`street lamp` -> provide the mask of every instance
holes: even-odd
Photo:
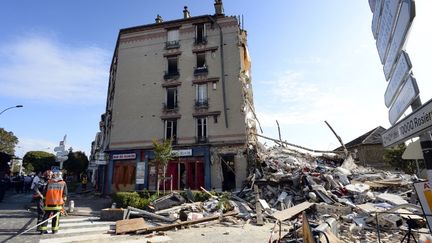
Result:
[[[18,105],[10,107],[9,107],[0,112],[0,115],[6,111],[10,109],[17,108],[21,108],[24,106],[22,105]]]

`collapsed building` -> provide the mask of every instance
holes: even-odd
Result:
[[[100,191],[105,193],[146,189],[155,190],[160,179],[160,167],[154,160],[153,141],[171,140],[174,158],[168,162],[164,187],[178,190],[186,188],[197,189],[203,187],[208,189],[233,190],[240,188],[247,175],[247,156],[256,143],[256,133],[251,80],[251,64],[247,48],[247,32],[242,28],[238,18],[224,15],[222,0],[215,0],[215,14],[192,17],[188,9],[184,7],[182,19],[165,21],[158,14],[155,23],[122,29],[119,32],[111,65],[105,113],[101,116],[100,131],[92,145],[91,166],[94,180]]]

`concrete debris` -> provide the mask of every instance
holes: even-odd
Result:
[[[227,198],[201,188],[204,193],[208,194],[209,199],[203,202],[185,203],[194,201],[190,190],[186,201],[175,193],[153,202],[154,213],[143,210],[129,209],[146,218],[146,226],[135,233],[141,233],[179,228],[185,225],[196,224],[213,220],[225,225],[242,227],[248,224],[262,225],[272,223],[279,226],[280,242],[295,242],[291,239],[301,239],[304,232],[303,226],[308,224],[314,237],[323,239],[327,238],[334,242],[399,242],[409,230],[418,240],[421,232],[426,232],[427,226],[420,207],[410,203],[414,194],[413,183],[417,181],[417,177],[397,172],[384,171],[357,165],[349,154],[345,159],[342,154],[321,153],[291,149],[285,142],[285,146],[281,146],[258,150],[255,167],[250,168],[250,174],[241,191],[229,193]],[[127,225],[135,223],[122,222]],[[222,215],[227,216],[222,221]],[[156,226],[149,226],[152,222]]]

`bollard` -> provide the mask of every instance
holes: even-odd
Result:
[[[72,213],[74,210],[74,202],[75,201],[71,200],[69,202],[69,213]]]
[[[115,202],[113,203],[112,204],[111,208],[114,209],[116,208],[116,203]]]

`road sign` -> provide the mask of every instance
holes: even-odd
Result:
[[[383,68],[386,80],[389,80],[391,72],[398,57],[405,42],[408,31],[410,28],[413,20],[415,16],[415,8],[413,0],[403,0],[399,13],[397,17],[396,24],[392,36],[389,48],[385,62]]]
[[[401,116],[405,111],[413,102],[418,96],[419,95],[419,91],[415,79],[411,76],[410,76],[402,87],[400,92],[395,99],[394,103],[392,105],[389,110],[389,121],[393,126],[396,122]]]
[[[372,25],[371,27],[374,38],[377,39],[379,28],[379,22],[381,14],[382,7],[384,0],[377,0],[374,2],[369,1],[372,10],[372,5],[373,7],[373,14]]]
[[[393,28],[397,15],[398,10],[401,2],[401,0],[384,0],[381,16],[379,20],[380,24],[379,27],[378,35],[376,44],[381,62],[384,65],[385,61],[390,40],[392,34]]]
[[[415,137],[429,130],[431,130],[432,126],[432,99],[426,103],[419,108],[414,111],[409,115],[387,130],[382,134],[382,138],[384,147],[389,147],[404,141],[410,138]]]
[[[396,96],[396,95],[403,83],[406,79],[412,67],[412,66],[407,53],[403,50],[400,55],[395,69],[389,82],[384,96],[385,98],[385,106],[390,107]]]

